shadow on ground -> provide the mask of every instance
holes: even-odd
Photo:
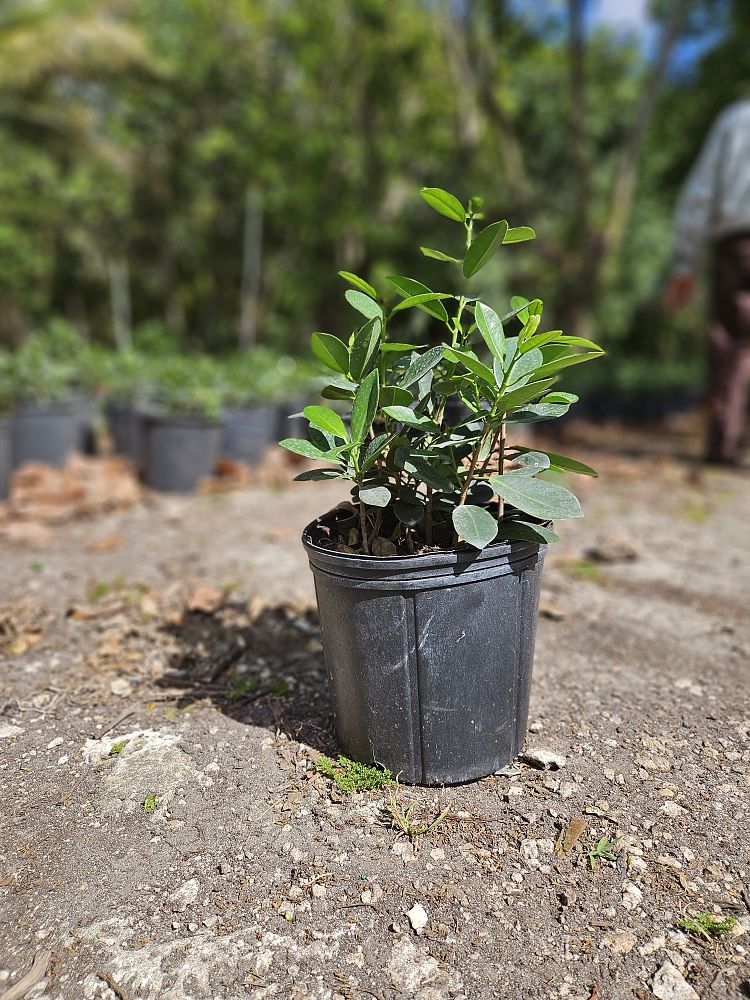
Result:
[[[282,605],[265,609],[247,625],[230,617],[191,612],[183,615],[179,622],[164,626],[179,647],[159,685],[181,690],[180,707],[206,699],[227,716],[241,723],[279,731],[328,755],[337,749],[317,616],[311,609],[301,612]]]

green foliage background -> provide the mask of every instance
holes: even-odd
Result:
[[[257,334],[260,343],[304,351],[311,328],[340,332],[345,324],[337,268],[352,270],[376,282],[404,271],[412,243],[434,244],[440,223],[415,195],[422,183],[487,197],[487,215],[534,226],[541,239],[525,253],[487,268],[480,295],[498,303],[532,285],[544,297],[550,317],[573,333],[593,333],[614,355],[675,360],[701,356],[701,310],[676,320],[662,316],[658,290],[669,263],[671,214],[676,193],[714,117],[750,80],[750,8],[737,0],[680,0],[653,4],[666,29],[678,10],[677,46],[712,29],[714,44],[691,74],[666,74],[637,147],[635,192],[618,241],[608,244],[618,172],[654,64],[634,41],[601,29],[586,33],[579,56],[583,78],[576,81],[570,17],[587,15],[586,2],[523,4],[495,0],[222,0],[6,0],[0,11],[0,342],[13,343],[53,315],[67,316],[96,342],[113,343],[112,300],[113,268],[125,273],[133,325],[149,324],[176,345],[224,351],[237,345],[247,199],[263,204],[263,239]],[[436,264],[425,258],[414,278],[433,282]]]

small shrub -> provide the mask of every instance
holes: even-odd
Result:
[[[332,779],[340,790],[346,794],[362,791],[368,791],[380,789],[393,781],[391,771],[372,765],[367,765],[350,759],[340,754],[335,762],[328,757],[320,757],[316,762],[316,769],[321,773]]]

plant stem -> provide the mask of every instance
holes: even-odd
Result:
[[[468,470],[467,475],[459,500],[458,506],[464,505],[467,493],[471,484],[484,440],[487,432],[486,426],[483,432],[479,439],[472,455],[471,462]]]
[[[501,423],[498,434],[499,434],[498,476],[502,476],[504,471],[504,464],[506,440],[506,425],[504,419]],[[498,522],[504,517],[504,501],[502,497],[498,495]]]
[[[432,512],[432,488],[427,485],[427,501],[425,513],[425,540],[428,545],[432,545],[433,535]]]
[[[362,539],[363,552],[368,555],[370,554],[367,536],[366,516],[364,503],[360,499],[359,504],[360,524]]]

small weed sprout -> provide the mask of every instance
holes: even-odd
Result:
[[[156,810],[160,801],[160,796],[150,793],[144,798],[143,805],[144,812],[148,815],[153,814]]]
[[[95,581],[88,587],[86,596],[90,604],[96,604],[112,593],[123,588],[126,582],[124,574],[121,573],[108,580],[103,579]]]
[[[287,679],[283,677],[275,677],[272,682],[270,692],[273,697],[283,697],[289,694],[290,690],[290,685]]]
[[[417,823],[412,819],[415,807],[414,803],[404,809],[398,802],[395,794],[391,793],[387,804],[384,809],[386,820],[389,826],[403,834],[413,842],[422,836],[427,834],[442,824],[450,810],[450,806],[446,807],[441,811],[430,821],[426,823]]]
[[[723,915],[715,916],[708,912],[704,911],[691,918],[685,918],[678,923],[679,928],[704,939],[709,940],[722,937],[730,932],[736,923],[736,918],[732,916],[723,917]]]
[[[121,739],[112,745],[109,752],[109,756],[115,756],[119,754],[123,751],[127,744],[127,739]]]
[[[233,701],[247,695],[253,694],[259,687],[261,680],[259,675],[247,675],[235,673],[231,677],[232,689],[229,694],[229,700]]]
[[[340,754],[336,761],[326,757],[322,756],[316,761],[316,768],[318,772],[325,775],[335,782],[336,786],[345,794],[362,791],[368,791],[380,789],[393,781],[391,771],[372,765],[367,765],[352,760]]]
[[[588,859],[592,871],[597,870],[597,863],[602,860],[611,861],[616,861],[618,856],[618,842],[616,838],[612,841],[606,834],[598,840],[594,846],[589,848],[588,853]]]

